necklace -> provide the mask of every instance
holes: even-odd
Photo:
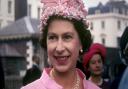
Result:
[[[80,79],[78,73],[76,79],[76,83],[73,88],[74,89],[79,89],[80,83]]]
[[[77,73],[76,80],[75,84],[72,89],[79,89],[80,83],[80,78],[78,74]],[[53,73],[53,69],[51,69],[50,74],[51,78],[54,79]]]
[[[103,82],[103,81],[102,77],[99,82],[96,84],[99,86],[101,86]],[[90,77],[89,80],[93,82],[92,79],[92,77]]]

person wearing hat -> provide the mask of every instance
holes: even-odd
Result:
[[[83,65],[86,70],[88,70],[89,76],[89,80],[98,86],[103,89],[110,89],[109,82],[104,80],[102,77],[103,72],[104,68],[103,67],[106,56],[106,49],[103,45],[98,43],[93,43],[95,44],[92,44],[88,52],[83,55]]]
[[[124,31],[121,37],[120,42],[120,52],[121,56],[120,54],[122,62],[126,65],[126,69],[125,69],[121,78],[121,81],[120,81],[118,89],[128,89],[128,26],[127,26]]]
[[[41,30],[41,36],[40,43],[42,48],[46,50],[47,54],[47,59],[51,65],[52,66],[48,68],[44,68],[41,77],[37,80],[21,88],[22,89],[100,89],[100,88],[91,82],[85,79],[85,75],[84,74],[80,69],[76,68],[77,61],[82,53],[86,51],[89,47],[92,41],[90,32],[91,31],[87,30],[86,19],[87,12],[84,6],[84,4],[82,0],[41,0],[43,8],[42,7],[41,20],[40,28]]]

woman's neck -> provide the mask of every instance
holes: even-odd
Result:
[[[89,80],[96,84],[96,85],[100,86],[103,82],[103,78],[100,76],[90,76]]]
[[[62,73],[58,72],[53,69],[51,69],[50,75],[57,83],[63,87],[65,88],[63,89],[73,89],[74,86],[77,82],[77,86],[79,84],[80,80],[78,80],[78,77],[76,76],[78,76],[76,72],[76,70],[72,70],[74,71],[63,73],[65,72]]]

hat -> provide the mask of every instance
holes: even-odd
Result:
[[[90,47],[88,52],[83,55],[83,66],[86,67],[87,67],[88,64],[93,55],[98,53],[99,54],[101,55],[103,62],[105,60],[106,56],[106,49],[103,45],[98,43],[95,43],[90,46],[92,47]]]
[[[87,11],[84,6],[84,4],[82,0],[41,0],[41,3],[43,3],[43,6],[41,16],[41,21],[40,26],[42,31],[44,27],[47,23],[47,19],[48,21],[49,16],[56,15],[62,16],[66,18],[72,19],[73,18],[75,19],[84,21],[84,23],[86,23],[86,19]]]

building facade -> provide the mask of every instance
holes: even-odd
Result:
[[[15,11],[14,13],[15,4],[14,0],[0,0],[0,28],[1,28],[7,25],[8,24],[9,24],[13,22],[15,18],[14,19]]]
[[[42,3],[41,5],[40,0],[27,0],[27,15],[32,18],[39,19],[40,18]]]
[[[120,67],[122,67],[122,62],[119,53],[119,46],[120,38],[124,30],[128,24],[128,3],[124,0],[110,0],[105,4],[100,3],[95,7],[93,7],[89,8],[88,13],[87,19],[89,23],[89,28],[92,34],[92,36],[93,42],[97,42],[103,44],[104,44],[107,49],[107,56],[106,61],[107,71],[109,71],[105,73],[109,73],[109,75],[112,81],[114,79],[116,75],[118,75],[120,71]]]
[[[104,6],[102,3],[98,3],[100,4],[96,7],[93,7],[89,8],[89,15],[87,16],[87,20],[88,20],[90,24],[90,28],[88,29],[90,29],[93,36],[91,37],[93,37],[93,41],[96,42],[104,44],[107,47],[112,47],[117,48],[119,44],[119,41],[120,37],[122,34],[126,26],[128,26],[128,3],[126,1],[122,0],[112,0],[108,1]]]
[[[15,21],[20,19],[24,17],[25,16],[27,16],[31,18],[38,19],[40,18],[41,6],[40,0],[0,0],[0,26],[1,30],[5,30],[2,28],[6,28],[6,26],[7,26],[14,23]],[[33,54],[34,49],[33,44],[30,40],[27,44],[28,47],[27,52],[28,55],[30,55],[26,57],[26,60],[30,60],[29,63],[28,68],[30,68],[32,64],[32,63],[31,59],[34,53]],[[33,32],[34,34],[33,29],[28,19],[25,19],[27,26],[28,29],[31,29],[29,30],[32,34]],[[15,33],[14,35],[16,35]]]
[[[44,66],[44,49],[43,51],[41,47],[40,49],[39,39],[40,33],[38,28],[39,20],[35,19],[32,19],[27,16],[25,17],[20,19],[9,25],[5,27],[1,30],[0,31],[0,60],[2,61],[3,65],[4,72],[5,76],[5,89],[20,89],[20,88],[22,85],[22,79],[24,76],[26,72],[26,68],[27,69],[31,67],[32,67],[32,56],[34,55],[39,56],[40,60],[40,65],[41,71]]]
[[[0,28],[2,28],[14,22],[14,21],[27,15],[27,1],[25,0],[0,0]]]

